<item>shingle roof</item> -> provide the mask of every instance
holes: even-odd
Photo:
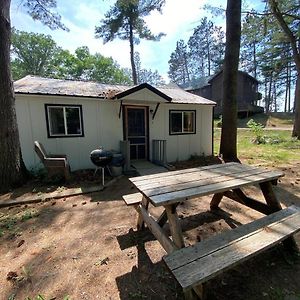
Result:
[[[199,96],[189,93],[178,87],[171,87],[165,86],[157,88],[147,84],[143,84],[136,86],[102,84],[97,82],[85,81],[79,81],[55,79],[32,76],[29,75],[13,83],[14,85],[15,94],[30,94],[49,95],[66,96],[87,97],[103,99],[112,98],[122,99],[117,95],[121,96],[126,93],[127,95],[140,89],[147,88],[173,103],[194,104],[200,104],[215,105],[215,102]]]

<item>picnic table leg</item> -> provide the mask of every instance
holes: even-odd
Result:
[[[157,220],[157,222],[162,228],[168,220],[168,216],[167,215],[166,210],[164,210]],[[177,207],[180,203],[178,202],[178,203],[173,204]]]
[[[170,204],[172,205],[166,205],[165,208],[167,215],[169,223],[170,230],[173,240],[174,244],[179,248],[181,248],[185,247],[183,238],[182,231],[177,213],[175,204]]]
[[[174,244],[179,248],[184,248],[185,246],[179,219],[177,213],[176,208],[179,204],[173,204],[165,206],[165,210],[168,218],[169,224],[170,229]],[[190,300],[197,299],[197,295],[200,299],[203,299],[203,288],[202,284],[199,284],[191,290],[184,292],[185,298],[186,300]]]
[[[223,193],[217,193],[216,195],[215,193],[210,203],[210,208],[211,210],[215,210],[219,208],[218,207],[223,197]]]
[[[145,228],[145,223],[143,217],[141,213],[138,214],[137,226],[137,230],[141,230]],[[142,201],[142,205],[147,211],[148,209],[149,203],[149,199],[144,196],[143,195]]]
[[[277,198],[273,190],[271,182],[264,182],[259,184],[267,204],[269,205],[274,212],[278,211],[282,209],[282,207]],[[285,248],[293,252],[295,251],[298,252],[299,250],[296,242],[294,238],[292,236],[283,241]]]

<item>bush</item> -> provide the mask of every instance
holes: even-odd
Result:
[[[252,119],[250,119],[247,123],[247,127],[250,128],[251,132],[255,135],[255,139],[253,141],[254,143],[259,144],[265,144],[266,142],[266,138],[267,137],[263,136],[264,131],[263,130],[263,125],[259,123],[257,123]]]

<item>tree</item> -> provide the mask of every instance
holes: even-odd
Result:
[[[241,42],[241,54],[242,68],[249,72],[253,77],[257,78],[258,72],[258,67],[257,54],[259,46],[260,41],[262,41],[264,36],[263,33],[264,28],[263,19],[259,16],[248,14],[245,19],[242,25]]]
[[[65,79],[90,80],[99,81],[103,83],[118,84],[128,84],[132,82],[127,75],[112,58],[105,57],[99,53],[91,54],[87,46],[83,46],[76,49],[74,55],[67,50],[62,49],[58,47],[50,35],[46,35],[21,31],[13,30],[12,35],[12,48],[11,52],[12,62],[12,73],[14,80],[19,79],[27,75],[36,75],[46,77]]]
[[[24,32],[24,31],[13,30],[12,35],[12,48],[11,52],[12,56],[12,75],[14,80],[19,79],[29,74],[33,75],[46,76],[52,73],[53,59],[54,54],[59,50],[55,42],[50,35],[41,34]]]
[[[169,65],[169,69],[168,74],[171,80],[175,83],[179,85],[183,85],[190,82],[189,66],[190,62],[189,55],[187,48],[187,46],[183,40],[179,40],[176,44],[176,48],[174,52],[171,53],[171,56],[169,62],[168,60]]]
[[[91,54],[87,46],[83,46],[76,49],[74,55],[67,50],[60,49],[54,56],[53,63],[53,73],[49,76],[56,78],[76,80],[91,80],[98,81],[103,83],[116,84],[127,84],[131,83],[130,77],[126,74],[125,70],[120,67],[113,59],[109,57],[105,57],[99,53]]]
[[[195,28],[193,34],[189,39],[188,44],[190,51],[190,55],[193,67],[193,72],[195,77],[201,77],[210,76],[212,72],[220,68],[220,65],[223,59],[223,50],[224,46],[223,39],[224,38],[222,28],[214,25],[212,21],[207,20],[207,16],[201,19],[201,23]]]
[[[279,4],[276,0],[267,0],[270,8],[287,38],[290,44],[292,49],[293,57],[296,67],[297,72],[297,76],[295,92],[295,118],[292,135],[300,139],[300,59],[299,36],[299,12],[300,8],[299,1],[291,0],[283,1]],[[286,11],[284,13],[283,7]]]
[[[237,160],[237,80],[239,60],[241,29],[241,0],[227,0],[226,19],[226,43],[223,76],[223,87],[222,110],[222,127],[221,136],[220,153],[225,161],[236,161]]]
[[[24,179],[25,174],[24,169],[24,165],[22,161],[15,107],[15,99],[11,72],[10,57],[11,35],[10,8],[11,0],[1,0],[0,3],[0,86],[0,160],[0,192],[5,191],[14,186],[21,183]],[[61,22],[60,17],[52,11],[56,6],[56,0],[25,0],[21,3],[27,8],[28,13],[35,19],[39,19],[43,23],[53,29],[60,28],[67,29]]]
[[[165,34],[161,33],[157,35],[153,35],[142,18],[150,14],[154,10],[161,12],[163,6],[166,0],[117,0],[115,4],[105,15],[105,19],[102,20],[100,26],[96,26],[95,30],[96,38],[102,38],[105,43],[112,41],[116,38],[129,41],[130,47],[130,58],[132,70],[132,76],[134,84],[137,84],[137,77],[134,59],[134,44],[138,44],[141,38],[142,39],[157,41]]]
[[[138,84],[144,83],[148,83],[152,85],[157,86],[164,85],[165,83],[164,79],[161,76],[158,72],[157,70],[153,71],[150,69],[146,69],[142,68],[141,63],[140,55],[139,52],[135,52],[134,58],[136,67],[137,75],[137,80]]]

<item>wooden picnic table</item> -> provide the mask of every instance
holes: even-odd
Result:
[[[232,162],[233,163],[219,164],[155,174],[130,178],[130,180],[143,196],[142,203],[139,207],[140,216],[138,222],[138,227],[142,227],[145,222],[151,231],[168,253],[185,246],[183,238],[182,231],[176,209],[179,203],[194,198],[212,194],[211,206],[212,210],[217,208],[223,196],[226,196],[236,201],[263,213],[268,214],[280,210],[281,206],[276,197],[272,187],[272,183],[276,183],[278,178],[284,175],[281,171],[273,171],[258,167],[241,164]],[[241,188],[258,184],[266,200],[266,204],[251,198],[245,195]],[[148,210],[149,202],[156,207],[163,206],[165,210],[158,220],[151,216]],[[172,240],[166,235],[162,229],[163,225],[168,219]]]
[[[127,205],[133,205],[139,213],[137,228],[142,228],[146,224],[168,254],[162,258],[169,269],[182,287],[186,299],[204,298],[204,289],[202,284],[213,277],[279,243],[283,242],[287,249],[292,250],[298,248],[292,235],[300,230],[300,207],[291,206],[283,210],[273,190],[273,184],[277,183],[277,179],[285,175],[281,172],[232,162],[230,163],[207,166],[131,178],[129,179],[139,191],[138,193],[122,196]],[[237,228],[212,237],[185,248],[181,225],[177,213],[177,206],[182,202],[197,198],[201,201],[201,196],[213,194],[209,207],[213,210],[217,209],[224,196],[262,213],[266,216]],[[265,199],[265,203],[254,199],[248,196],[241,189],[253,185],[258,185]],[[159,218],[154,218],[148,211],[149,202],[156,207],[164,207],[164,211]],[[172,239],[161,228],[168,221]]]

